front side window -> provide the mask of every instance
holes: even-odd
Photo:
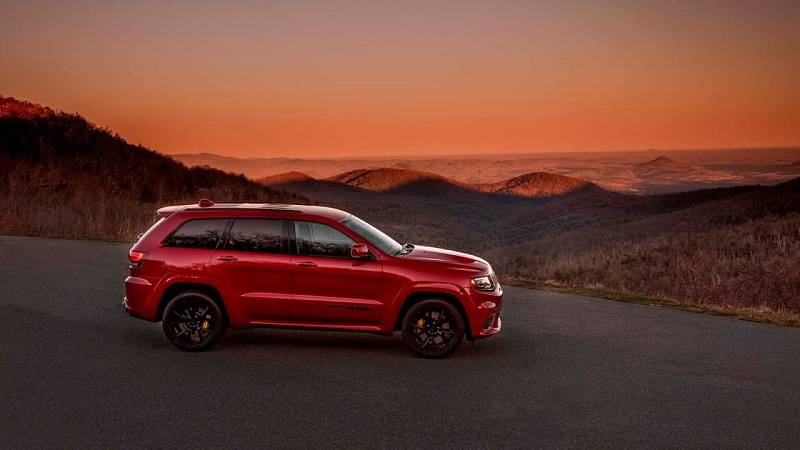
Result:
[[[310,222],[296,221],[294,224],[297,250],[298,254],[309,256],[350,257],[351,248],[355,241],[340,231],[328,225],[315,222]]]
[[[173,247],[180,247],[203,248],[212,249],[216,247],[227,223],[227,219],[197,219],[184,222],[168,239],[164,244]]]
[[[352,215],[340,222],[351,229],[387,254],[395,255],[403,251],[403,246],[380,230],[370,224]]]
[[[226,249],[277,253],[286,252],[287,248],[283,236],[283,221],[272,219],[236,219],[230,231]]]

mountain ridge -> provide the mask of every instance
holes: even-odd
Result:
[[[304,182],[311,183],[325,181],[367,191],[384,192],[405,189],[406,193],[411,193],[415,189],[457,189],[473,191],[477,193],[493,194],[532,198],[540,198],[573,195],[583,192],[601,193],[607,191],[593,183],[569,176],[545,172],[533,172],[492,183],[468,184],[432,173],[407,169],[389,168],[380,168],[376,169],[358,169],[345,172],[320,180],[301,172],[287,172],[256,180],[266,185],[285,189],[290,185],[299,190]]]
[[[16,117],[26,119],[31,119],[35,118],[59,115],[68,115],[62,111],[57,111],[49,107],[22,100],[19,100],[13,97],[7,97],[0,95],[0,118],[7,117]]]

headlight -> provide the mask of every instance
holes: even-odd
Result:
[[[491,274],[486,276],[477,277],[471,279],[471,284],[476,290],[483,291],[494,291],[497,286],[495,279]]]

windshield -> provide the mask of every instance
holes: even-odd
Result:
[[[396,241],[375,227],[353,215],[352,215],[340,222],[364,238],[387,254],[394,255],[403,251],[404,247]]]

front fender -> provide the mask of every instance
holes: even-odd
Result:
[[[393,333],[399,316],[406,301],[413,296],[423,294],[439,294],[448,296],[457,300],[467,314],[469,316],[474,305],[467,301],[468,294],[465,288],[452,283],[438,282],[419,282],[415,283],[411,283],[399,291],[392,300],[390,307],[385,309],[382,327],[387,334]],[[464,320],[468,321],[469,317],[465,317]]]

